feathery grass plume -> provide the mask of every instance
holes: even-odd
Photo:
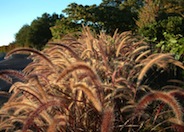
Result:
[[[12,84],[12,78],[5,74],[0,74],[0,79],[1,79],[10,84]]]
[[[82,25],[83,27],[82,34],[86,35],[87,38],[91,39],[95,38],[93,36],[95,34],[93,31],[92,33],[89,27]],[[93,33],[94,34],[91,34]]]
[[[131,52],[129,56],[135,55],[140,53],[144,51],[149,49],[151,47],[147,45],[142,45],[138,47],[138,48]]]
[[[181,106],[180,105],[174,97],[169,94],[165,92],[158,91],[154,91],[154,92],[146,94],[141,100],[140,99],[136,107],[135,112],[139,112],[138,113],[143,110],[151,103],[154,101],[159,100],[165,103],[172,108],[174,115],[175,113],[176,119],[177,119],[182,122],[182,119],[183,115],[181,110]]]
[[[113,108],[106,108],[103,113],[103,115],[101,127],[101,132],[112,132],[113,130],[115,117]]]
[[[60,81],[63,77],[67,75],[71,72],[75,71],[76,70],[83,70],[89,74],[89,76],[95,85],[97,86],[98,90],[100,90],[101,92],[102,88],[101,82],[100,80],[96,73],[91,69],[92,68],[85,63],[83,62],[77,62],[74,64],[72,64],[65,69],[63,71],[59,76],[56,81],[56,83]]]
[[[91,49],[87,49],[83,51],[81,55],[81,57],[83,60],[86,55],[89,59],[90,57],[89,53],[92,53],[92,50]]]
[[[42,59],[43,57],[43,61],[44,59],[46,63],[47,62],[50,67],[54,69],[52,70],[55,70],[55,66],[54,65],[51,61],[46,55],[35,49],[29,48],[17,48],[7,53],[5,59],[6,59],[12,55],[13,54],[19,52],[26,52],[33,53],[41,57]]]
[[[173,89],[182,90],[183,88],[179,86],[173,85],[166,85],[162,87],[162,90],[172,90]]]
[[[1,119],[0,124],[4,124],[6,123],[13,126],[12,128],[7,128],[10,129],[10,131],[14,131],[20,129],[27,118],[28,113],[32,110],[35,110],[37,106],[28,101],[26,102],[27,101],[21,102],[19,101],[15,102],[11,102],[9,100],[7,104],[6,102],[2,108],[1,109],[3,110],[0,110]],[[5,128],[6,131],[8,129],[6,128]],[[19,124],[18,126],[15,124]],[[0,129],[1,130],[2,130],[1,126]]]
[[[11,90],[16,91],[16,89],[21,90],[23,93],[24,91],[23,96],[25,93],[25,92],[29,94],[30,95],[31,95],[35,98],[41,103],[42,103],[42,98],[43,98],[38,92],[38,90],[31,87],[30,86],[22,85],[23,86],[15,87],[11,87],[10,91],[13,91]]]
[[[48,49],[51,49],[47,51],[48,53],[46,54],[50,55],[51,58],[55,58],[51,60],[53,60],[52,62],[55,64],[54,62],[53,61],[59,61],[59,60],[62,61],[60,60],[67,61],[69,63],[70,62],[68,57],[68,53],[67,55],[66,52],[61,51],[59,47],[58,49],[58,46],[55,46]]]
[[[46,102],[48,95],[45,90],[44,87],[44,85],[43,87],[41,83],[38,79],[38,76],[34,76],[36,81],[37,86],[36,84],[37,88],[37,89],[42,99]]]
[[[8,113],[9,111],[10,110],[14,110],[15,113],[12,113],[16,115],[13,116],[16,116],[20,114],[23,112],[23,113],[27,111],[25,110],[27,109],[28,110],[35,110],[37,106],[37,104],[32,104],[32,102],[24,100],[25,101],[19,102],[8,101],[8,103],[5,103],[3,107],[3,112],[7,111]],[[25,109],[21,109],[23,110],[21,112],[18,108],[27,108]],[[19,112],[15,112],[18,110]],[[3,115],[2,112],[1,115]],[[10,117],[10,113],[7,114],[9,114]],[[15,114],[17,113],[17,115]]]
[[[3,80],[7,81],[6,80],[6,77],[7,76],[4,76],[5,78],[5,79],[4,80],[3,77],[2,75],[13,76],[20,80],[21,81],[25,82],[26,80],[26,78],[24,74],[23,73],[16,70],[12,70],[8,69],[6,70],[1,70],[0,72],[0,76],[1,76]]]
[[[47,129],[47,132],[55,132],[55,131],[62,131],[63,132],[66,129],[64,126],[66,125],[66,119],[65,119],[65,116],[62,115],[57,115],[54,117],[52,124],[49,126],[49,128]],[[58,127],[58,125],[62,126],[62,128],[61,128],[62,130],[59,129]],[[65,129],[62,129],[62,128],[65,128]],[[58,129],[57,129],[58,128]]]
[[[12,95],[6,104],[4,104],[0,110],[0,126],[2,125],[4,131],[34,131],[62,131],[66,132],[77,131],[155,131],[162,131],[170,130],[173,124],[168,121],[174,114],[178,122],[182,121],[182,113],[179,98],[183,99],[183,92],[178,91],[184,86],[180,83],[174,82],[170,85],[175,88],[161,89],[162,91],[154,91],[151,85],[141,85],[145,76],[150,70],[157,74],[157,67],[164,70],[171,65],[183,67],[182,63],[174,60],[172,56],[159,54],[152,54],[148,43],[138,36],[133,35],[131,31],[120,33],[116,30],[113,36],[108,35],[102,32],[98,35],[92,32],[89,27],[84,27],[82,33],[76,38],[67,36],[59,41],[51,42],[40,52],[41,54],[30,51],[32,49],[13,51],[11,54],[18,52],[32,52],[30,56],[33,60],[23,71],[27,80],[26,83],[18,82],[12,85],[10,91]],[[159,107],[158,111],[151,109],[159,106],[160,102],[164,104],[164,107]],[[138,76],[142,81],[136,86]],[[10,74],[2,74],[8,78]],[[163,56],[158,60],[159,55]],[[134,117],[136,114],[141,115]],[[107,68],[110,72],[107,73]],[[140,73],[143,73],[141,78]],[[168,75],[170,70],[167,71]],[[155,59],[155,62],[151,61]],[[113,106],[113,108],[108,107]]]
[[[155,111],[155,115],[153,121],[153,123],[154,125],[158,117],[161,112],[161,111],[163,108],[165,104],[164,103],[160,103],[160,105],[159,103]]]
[[[13,101],[11,100],[16,101],[18,100],[21,101],[19,100],[21,96],[20,96],[22,93],[23,92],[17,89],[15,90],[17,91],[13,91],[10,89],[14,89],[14,87],[22,86],[22,82],[16,82],[10,87],[9,92],[10,93],[12,93],[11,97],[9,98],[8,102],[9,102]],[[18,97],[18,98],[17,99],[17,97]],[[21,100],[22,102],[22,99]]]
[[[5,131],[10,131],[13,127],[14,129],[14,125],[9,123],[10,121],[11,123],[10,119],[5,122],[1,122],[0,124],[1,128],[0,126],[0,131],[4,132]]]
[[[94,40],[95,40],[92,34],[91,33],[90,29],[88,28],[84,28],[83,33],[84,31],[85,37],[87,39],[83,39],[86,41],[83,43],[86,43],[86,49],[88,49],[93,50],[94,48]],[[89,51],[87,55],[90,57],[91,57]]]
[[[98,44],[98,47],[101,54],[102,58],[103,61],[105,66],[108,73],[110,72],[111,74],[111,70],[108,64],[108,58],[106,57],[108,57],[104,51],[103,52],[102,44],[101,46],[102,41],[100,41],[96,44]]]
[[[179,120],[175,118],[170,118],[169,121],[170,123],[171,121],[172,125],[171,127],[174,131],[179,132],[183,132],[184,130],[184,123]]]
[[[45,78],[46,78],[50,75],[53,75],[55,73],[52,68],[48,67],[48,65],[40,64],[36,63],[33,63],[29,64],[26,68],[25,67],[23,71],[26,75],[26,77],[30,79],[29,77],[33,76],[31,75],[35,75],[39,76],[39,75]],[[57,67],[54,68],[57,69]]]
[[[120,51],[123,45],[127,44],[126,41],[131,38],[129,35],[127,37],[126,35],[120,44],[119,43],[116,53],[116,57],[118,57],[120,53]]]
[[[72,42],[75,41],[73,42],[77,41],[77,38],[75,37],[71,34],[67,34],[63,36],[60,41],[64,42],[62,41],[68,41]]]
[[[22,91],[28,91],[32,92],[30,94],[34,94],[32,95],[40,98],[38,99],[41,99],[41,102],[46,102],[48,98],[48,95],[46,86],[49,86],[50,84],[48,78],[47,78],[41,74],[37,73],[39,74],[29,74],[28,76],[29,80],[27,84],[23,84],[22,86],[19,86],[16,88],[19,89],[21,87],[23,88]],[[16,90],[14,89],[13,89],[14,92]],[[12,90],[12,88],[10,89]],[[27,93],[29,94],[29,92]],[[42,79],[39,79],[40,78]]]
[[[138,63],[143,57],[147,57],[151,52],[151,50],[147,50],[142,53],[137,57],[136,56],[135,62]]]
[[[150,60],[148,60],[150,61],[146,63],[145,66],[144,66],[139,74],[138,78],[137,79],[137,87],[138,85],[139,87],[142,82],[143,77],[145,76],[147,71],[154,65],[156,65],[160,63],[160,62],[165,63],[167,63],[164,65],[168,64],[168,60],[174,60],[174,58],[169,54],[156,54],[154,58]],[[175,62],[174,64],[176,64]]]
[[[168,91],[168,95],[169,94],[174,97],[178,97],[184,99],[184,92],[183,88],[180,88],[176,89]]]
[[[78,60],[81,60],[81,58],[79,58],[79,57],[71,48],[64,44],[60,43],[49,42],[48,45],[56,45],[64,48],[68,50],[73,56],[75,58]]]
[[[183,81],[176,79],[172,79],[168,80],[169,83],[173,83],[184,86],[184,81]]]
[[[40,115],[41,111],[42,113],[43,111],[49,109],[47,108],[52,106],[53,108],[53,106],[58,107],[56,106],[63,108],[68,109],[66,105],[62,102],[56,100],[52,100],[50,101],[49,101],[45,103],[40,105],[36,110],[32,112],[26,120],[22,129],[23,132],[26,132],[33,123],[35,118]],[[47,120],[50,125],[52,123],[51,119],[46,119],[46,122]]]
[[[181,68],[182,69],[184,69],[184,64],[181,62],[174,59],[170,59],[169,58],[168,63],[171,63]]]
[[[12,77],[10,76],[13,76],[20,80],[21,81],[25,82],[26,80],[26,78],[23,73],[19,72],[20,71],[13,70],[7,69],[9,70],[1,70],[0,73],[0,79],[1,79],[7,82],[8,83],[12,84]]]
[[[4,91],[0,91],[0,96],[8,98],[11,96],[11,93],[6,92]]]
[[[73,87],[81,90],[86,94],[88,99],[91,100],[91,101],[96,109],[100,112],[102,111],[102,105],[96,94],[90,90],[91,89],[86,86],[87,85],[81,84],[75,84]]]
[[[118,29],[116,29],[112,37],[114,40],[118,37]]]
[[[33,71],[38,67],[43,66],[43,64],[39,64],[34,62],[30,62],[32,63],[28,63],[30,64],[26,66],[22,71],[23,71],[25,75],[27,75]]]
[[[145,52],[144,51],[149,49],[150,47],[148,45],[144,45],[142,46],[141,46],[136,49],[131,53],[130,53],[128,57],[130,57],[132,61],[133,60],[134,60],[135,57],[141,54],[143,53],[141,52]]]

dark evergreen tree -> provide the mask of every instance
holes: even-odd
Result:
[[[59,15],[55,13],[51,15],[47,13],[44,13],[41,17],[37,17],[37,19],[33,20],[30,26],[28,25],[24,25],[19,31],[16,35],[16,43],[20,44],[22,46],[28,45],[27,46],[35,48],[41,50],[44,46],[52,37],[52,36],[51,32],[50,27],[54,26],[57,20],[61,19],[63,16],[64,15]]]

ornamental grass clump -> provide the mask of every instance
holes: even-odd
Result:
[[[18,48],[11,51],[7,54],[7,58],[13,54],[23,52],[30,53],[30,57],[33,61],[20,73],[14,72],[2,72],[1,77],[11,83],[11,77],[9,73],[12,73],[22,80],[13,84],[9,91],[9,100],[4,104],[0,110],[0,131],[49,131],[47,132],[56,131],[71,132],[94,131],[98,132],[125,131],[180,131],[184,130],[183,119],[183,105],[182,100],[184,96],[184,90],[183,92],[184,83],[182,80],[178,80],[177,75],[172,73],[177,69],[184,70],[184,64],[176,60],[171,54],[153,53],[148,43],[142,38],[129,31],[119,34],[116,30],[112,37],[104,33],[96,34],[90,31],[89,27],[84,27],[82,32],[77,39],[69,35],[67,35],[58,42],[49,42],[42,51],[29,48]],[[172,74],[171,78],[160,78],[160,76]],[[157,82],[162,80],[162,85]]]

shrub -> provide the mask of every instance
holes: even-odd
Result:
[[[156,46],[158,48],[162,51],[160,52],[169,52],[175,55],[175,58],[179,60],[179,59],[183,60],[184,58],[183,59],[184,55],[184,39],[182,35],[167,34],[166,32],[162,35],[164,35],[165,40],[159,42]]]

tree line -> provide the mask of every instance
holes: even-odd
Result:
[[[67,6],[68,7],[62,11],[67,15],[53,13],[52,15],[45,13],[40,17],[38,17],[29,25],[23,25],[21,29],[17,32],[15,36],[15,40],[12,44],[19,46],[26,46],[35,48],[41,50],[49,40],[61,39],[65,35],[69,33],[74,33],[82,30],[82,25],[89,26],[93,30],[97,32],[102,31],[106,32],[108,34],[112,35],[117,28],[119,32],[130,30],[141,35],[147,39],[151,43],[154,48],[163,52],[168,52],[175,53],[177,58],[179,59],[183,56],[184,50],[184,1],[180,0],[174,1],[176,0],[104,0],[98,5],[81,5],[76,3],[72,3]]]

